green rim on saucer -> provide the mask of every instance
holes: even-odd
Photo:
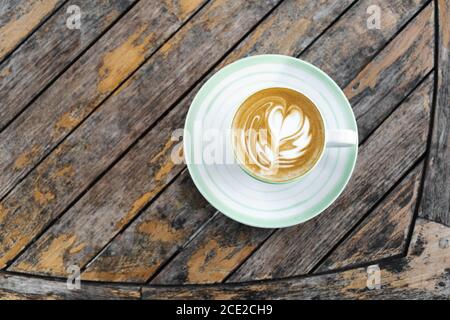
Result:
[[[357,146],[327,150],[316,168],[310,173],[298,181],[282,185],[265,183],[257,180],[246,174],[237,163],[230,165],[211,165],[195,163],[193,150],[199,146],[193,123],[200,122],[212,128],[226,128],[239,101],[255,91],[265,87],[286,86],[308,94],[323,113],[328,126],[333,129],[350,129],[357,132],[357,124],[349,102],[342,91],[331,78],[315,66],[296,58],[279,55],[260,55],[242,59],[228,65],[212,76],[202,87],[194,98],[187,115],[184,136],[189,135],[190,139],[184,139],[184,151],[188,169],[195,184],[203,196],[218,210],[232,219],[251,226],[270,228],[287,227],[306,221],[318,215],[334,202],[344,189],[353,172],[357,156]]]

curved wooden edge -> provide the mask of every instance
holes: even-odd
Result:
[[[86,224],[103,240],[96,238],[97,252],[144,208],[149,199],[153,198],[172,177],[173,162],[152,164],[146,157],[158,146],[153,138],[145,134],[162,116],[190,91],[197,81],[222,58],[223,53],[233,48],[248,31],[260,22],[281,0],[259,1],[229,1],[221,0],[207,3],[196,16],[196,22],[188,23],[164,44],[155,54],[148,58],[142,56],[143,47],[133,44],[133,70],[143,64],[132,76],[130,66],[124,67],[121,61],[123,55],[122,50],[128,51],[131,45],[120,46],[113,50],[114,61],[112,70],[127,71],[128,80],[108,100],[76,103],[76,109],[83,115],[76,121],[79,126],[63,141],[64,133],[57,134],[60,144],[49,154],[9,193],[1,200],[0,213],[3,234],[12,234],[7,230],[13,230],[14,241],[9,243],[9,237],[0,239],[0,268],[9,267],[38,237],[44,247],[48,242],[40,235],[46,230],[46,236],[54,229],[58,234],[60,225],[65,226],[64,221],[73,222],[72,217],[76,215],[92,221]],[[133,162],[140,175],[152,178],[140,179],[139,183],[130,180],[130,176],[118,183],[122,196],[111,197],[112,192],[101,185],[106,174],[110,177]],[[101,217],[107,217],[111,232],[104,234],[93,228],[92,223],[102,220],[89,213],[85,214],[83,202],[98,196],[98,190],[107,192],[99,204],[96,199],[96,213]],[[82,242],[92,238],[81,239],[70,230],[61,237],[63,245],[57,245],[63,250],[72,245],[78,253],[89,248]],[[39,266],[22,264],[20,271],[65,276],[65,272],[57,269],[55,264],[52,270]],[[93,80],[103,79],[94,86],[97,94],[99,84],[110,77],[108,72],[103,72],[101,66]],[[117,210],[109,210],[112,200],[127,199]],[[18,202],[9,202],[16,197],[16,192],[28,194]],[[149,30],[152,40],[155,34],[154,24],[149,23],[145,30]],[[93,86],[84,84],[80,86],[84,102],[86,91]],[[112,72],[111,91],[116,90],[116,72]],[[74,264],[80,265],[88,262],[91,257],[84,255],[83,260]],[[134,43],[136,39],[131,35],[124,43]],[[20,216],[26,215],[26,225],[21,225]],[[162,21],[158,15],[153,21],[158,25]],[[91,114],[84,123],[77,122],[89,114]],[[109,51],[100,60],[109,60]],[[62,110],[60,98],[58,100],[58,112]],[[50,242],[58,242],[58,237],[51,237]],[[39,134],[39,136],[48,138],[52,135]],[[214,45],[209,44],[208,39],[214,39]],[[62,131],[75,129],[71,125]],[[137,163],[137,156],[142,157],[142,161]],[[141,18],[147,20],[146,11]],[[86,160],[91,164],[87,171]],[[174,68],[178,65],[183,65],[182,69]],[[109,133],[114,127],[114,136]],[[99,209],[103,204],[106,211]],[[92,107],[90,113],[83,113]],[[126,180],[130,185],[124,188]],[[117,221],[111,227],[110,221]],[[162,27],[173,29],[171,25]],[[162,94],[166,90],[171,94]],[[67,173],[61,175],[61,169]],[[79,209],[71,205],[76,203]],[[36,220],[39,213],[44,213]]]
[[[447,0],[436,0],[437,18],[438,26],[436,83],[434,112],[432,124],[431,140],[429,144],[430,149],[425,172],[423,195],[423,199],[419,216],[450,226],[450,164],[448,160],[450,157],[450,54],[450,2]]]
[[[379,288],[369,289],[368,284],[373,284],[372,280],[378,278],[377,274],[370,272],[368,266],[305,277],[295,277],[268,281],[213,285],[173,286],[145,286],[82,282],[80,289],[69,290],[65,281],[48,279],[0,272],[0,299],[163,299],[183,298],[190,299],[303,299],[390,299],[394,298],[415,299],[450,299],[450,228],[438,223],[420,218],[416,222],[414,234],[406,257],[386,261],[378,263],[380,284]],[[439,81],[437,104],[448,101],[448,87],[442,86],[442,80]],[[422,209],[421,216],[432,218],[433,211],[429,211],[425,205]],[[449,43],[448,32],[441,33],[440,44]],[[443,110],[448,114],[443,104],[435,111]],[[437,1],[442,6],[446,1]],[[445,89],[444,93],[439,93],[441,88]],[[448,76],[440,79],[448,80]],[[447,100],[441,101],[439,96]],[[435,219],[441,222],[446,222],[439,219]]]
[[[375,266],[367,266],[326,274],[266,281],[215,285],[161,286],[150,286],[124,285],[89,282],[82,282],[79,290],[69,290],[65,281],[50,280],[41,278],[0,273],[0,299],[160,299],[395,299],[450,299],[450,228],[425,219],[418,219],[407,257],[381,262]],[[370,290],[369,285],[376,288]],[[378,266],[380,273],[376,272]]]
[[[75,248],[79,249],[81,247],[78,246]],[[38,193],[38,198],[41,198],[39,197],[40,193]],[[75,251],[77,251],[76,249]],[[53,240],[53,239],[52,238],[52,240]]]
[[[450,228],[427,220],[419,219],[416,225],[416,229],[410,247],[410,255],[406,257],[384,262],[377,265],[380,269],[380,289],[368,289],[368,283],[373,285],[377,275],[371,272],[372,268],[362,267],[334,273],[305,277],[294,277],[289,279],[250,283],[203,286],[157,287],[143,287],[143,299],[150,299],[302,299],[444,299],[449,299],[450,295]]]
[[[7,272],[0,272],[0,300],[61,300],[66,299],[70,300],[89,299],[99,300],[108,299],[139,299],[141,296],[141,288],[138,286],[111,285],[105,284],[88,283],[82,282],[79,289],[69,289],[67,281],[61,280],[52,280],[32,276],[12,274]]]
[[[420,161],[393,189],[353,231],[335,249],[330,251],[330,253],[311,273],[318,274],[344,268],[349,269],[356,266],[395,257],[404,256],[410,241],[408,236],[414,219],[414,213],[416,208],[423,171],[423,161]]]

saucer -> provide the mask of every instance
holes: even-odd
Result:
[[[257,91],[272,87],[284,87],[294,89],[307,95],[320,109],[323,115],[327,129],[349,129],[357,132],[357,124],[351,107],[343,92],[331,78],[318,68],[306,62],[292,57],[279,55],[261,55],[241,59],[221,69],[204,84],[195,97],[188,112],[184,132],[184,152],[189,172],[197,188],[212,206],[232,219],[251,226],[270,228],[288,227],[306,221],[318,215],[334,202],[343,190],[351,177],[357,159],[357,145],[344,148],[327,148],[321,159],[314,169],[305,176],[294,182],[283,184],[272,184],[260,181],[250,176],[235,161],[231,163],[225,159],[234,159],[233,151],[231,147],[231,137],[225,134],[230,130],[233,117],[241,102]],[[224,139],[218,139],[221,145],[215,150],[223,150],[222,161],[198,161],[198,155],[205,152],[204,133],[215,129],[224,133]]]

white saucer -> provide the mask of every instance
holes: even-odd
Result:
[[[332,204],[343,190],[350,178],[354,168],[357,156],[357,146],[344,148],[327,148],[320,162],[309,174],[297,181],[286,184],[271,184],[259,181],[246,174],[236,162],[223,164],[225,162],[208,164],[200,163],[196,157],[204,151],[205,145],[202,141],[204,132],[210,129],[218,129],[225,134],[230,128],[234,114],[242,101],[254,92],[271,87],[285,87],[299,91],[307,95],[322,111],[327,129],[348,129],[357,131],[356,121],[350,105],[343,92],[332,79],[319,69],[308,63],[292,57],[277,55],[262,55],[242,59],[223,68],[207,81],[198,93],[190,106],[185,125],[184,151],[189,171],[195,184],[204,197],[218,210],[231,218],[247,225],[270,228],[291,226],[303,222],[316,216]],[[222,142],[224,152],[223,156],[227,159],[233,158],[233,152],[226,137]],[[196,130],[200,125],[202,130]]]

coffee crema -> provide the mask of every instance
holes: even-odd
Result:
[[[258,91],[245,100],[238,109],[234,117],[232,125],[234,151],[237,158],[246,171],[260,180],[271,182],[286,182],[301,176],[308,172],[318,161],[325,146],[325,130],[323,121],[319,111],[312,101],[304,95],[294,90],[286,88],[271,88]]]

